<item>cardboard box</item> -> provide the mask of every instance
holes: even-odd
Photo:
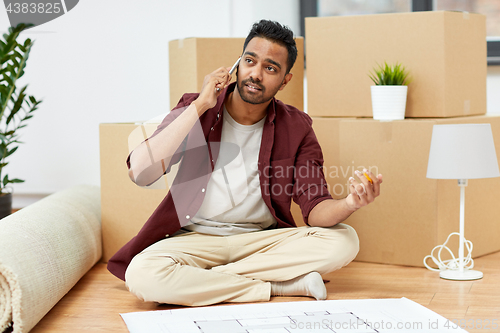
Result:
[[[356,16],[306,18],[308,98],[308,112],[311,116],[372,117],[372,111],[370,87],[373,83],[367,74],[378,64],[400,62],[409,70],[412,80],[408,87],[408,94],[406,108],[406,117],[448,117],[486,114],[486,77],[487,73],[486,50],[486,19],[484,15],[470,13],[434,11]]]
[[[184,93],[193,92],[200,92],[203,83],[204,77],[220,67],[224,66],[231,67],[242,53],[245,38],[186,38],[188,39],[174,40],[169,42],[169,52],[170,100],[170,108],[174,108]],[[304,101],[303,103],[304,55],[304,41],[303,37],[297,37],[296,40],[298,55],[295,63],[291,71],[293,77],[286,87],[276,95],[276,98],[303,111]],[[236,73],[233,73],[233,82],[236,78]]]
[[[360,239],[360,251],[356,260],[369,262],[418,266],[423,266],[423,258],[430,253],[435,246],[443,244],[450,233],[459,231],[459,214],[460,190],[456,180],[438,180],[426,178],[433,124],[484,123],[491,123],[498,158],[500,143],[500,116],[472,116],[446,119],[420,119],[384,122],[369,119],[313,118],[313,126],[323,151],[325,163],[325,173],[331,194],[338,199],[346,197],[348,193],[348,177],[354,176],[354,170],[370,169],[374,173],[380,173],[384,176],[380,196],[371,204],[352,214],[346,221],[356,229]],[[500,230],[498,202],[500,195],[500,178],[470,180],[465,190],[465,238],[473,242],[473,258],[500,250]],[[458,256],[458,237],[454,236],[448,246]]]
[[[151,124],[144,127],[131,123],[123,123],[121,124],[100,124],[99,128],[100,134],[101,197],[101,217],[103,244],[103,256],[102,261],[107,262],[109,258],[131,239],[135,236],[168,192],[168,185],[164,176],[150,187],[140,187],[130,180],[126,163],[126,159],[130,151],[129,145],[133,148],[154,132],[158,124]]]

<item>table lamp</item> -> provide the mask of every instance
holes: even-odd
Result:
[[[482,272],[473,270],[473,263],[471,259],[472,243],[464,239],[464,219],[465,197],[465,188],[469,179],[491,178],[500,176],[497,158],[490,124],[452,124],[448,125],[434,125],[432,135],[427,172],[427,178],[436,179],[457,179],[460,190],[460,205],[459,256],[456,260],[451,251],[447,248],[453,259],[447,260],[445,265],[440,259],[438,263],[431,254],[431,258],[438,264],[441,278],[453,280],[473,280],[483,278]],[[471,267],[465,267],[464,256],[464,247],[466,243],[469,251],[468,262],[472,262]],[[426,263],[427,257],[423,259],[425,265],[430,268]],[[440,253],[446,243],[440,246]]]

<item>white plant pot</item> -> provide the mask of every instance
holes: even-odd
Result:
[[[377,85],[375,86],[371,86],[371,91],[373,114],[373,119],[378,120],[401,120],[405,118],[405,114],[407,94],[407,85],[400,86],[392,85]]]

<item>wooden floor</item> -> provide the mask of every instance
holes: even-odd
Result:
[[[386,265],[355,262],[336,272],[324,276],[328,292],[328,299],[350,299],[395,298],[405,297],[422,305],[451,320],[464,320],[462,324],[469,325],[468,332],[500,332],[500,328],[493,329],[500,324],[500,252],[475,259],[475,269],[483,271],[484,279],[473,281],[448,281],[439,278],[437,273],[421,268]],[[129,332],[118,313],[179,308],[175,306],[162,305],[141,302],[127,291],[123,282],[110,274],[106,269],[105,264],[99,263],[79,281],[76,285],[39,323],[31,332]],[[272,302],[312,300],[305,297],[273,297]]]

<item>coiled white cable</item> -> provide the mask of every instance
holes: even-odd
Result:
[[[456,235],[460,237],[460,234],[456,232],[449,234],[444,244],[434,247],[430,255],[427,255],[423,260],[424,264],[428,269],[433,271],[450,270],[459,270],[459,258],[456,258],[451,250],[446,246],[451,236]],[[467,251],[467,256],[464,255],[464,269],[472,269],[474,266],[474,261],[471,256],[473,245],[471,241],[464,239],[464,244]],[[451,255],[451,259],[445,260],[441,260],[441,252],[445,249]],[[439,268],[433,268],[429,266],[426,261],[430,258]],[[438,249],[437,258],[434,255],[434,251]]]

